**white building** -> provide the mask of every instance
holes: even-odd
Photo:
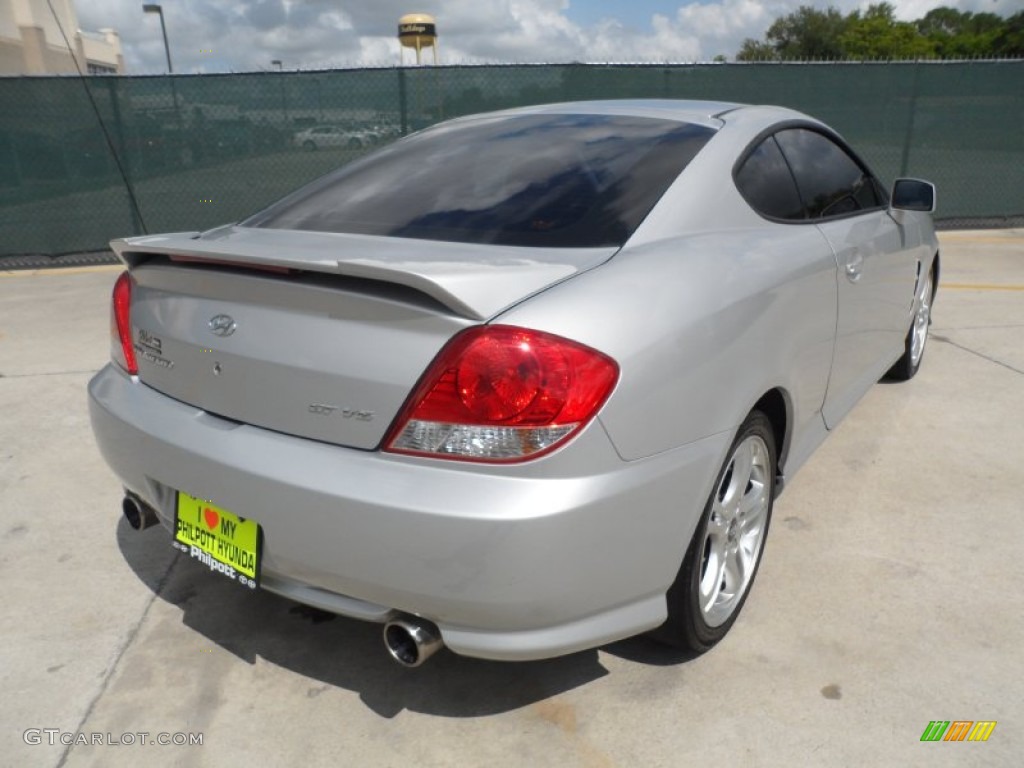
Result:
[[[0,0],[0,75],[51,74],[76,73],[76,61],[83,73],[124,74],[124,62],[120,38],[114,29],[104,29],[94,33],[80,30],[73,0],[51,0],[59,25],[46,0]],[[61,26],[71,45],[70,52],[61,31]]]

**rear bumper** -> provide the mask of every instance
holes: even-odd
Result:
[[[596,421],[566,448],[537,461],[515,466],[489,466],[407,457],[343,448],[223,420],[163,395],[109,365],[89,383],[89,407],[94,432],[103,457],[126,486],[150,503],[170,529],[176,489],[186,491],[260,523],[264,531],[263,583],[266,589],[336,613],[382,622],[399,610],[436,622],[447,645],[459,654],[497,659],[545,658],[591,647],[655,627],[665,619],[664,593],[674,578],[731,435],[718,435],[642,461],[623,462]]]

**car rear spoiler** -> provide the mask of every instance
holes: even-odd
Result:
[[[130,269],[155,254],[178,260],[325,273],[386,282],[405,286],[426,294],[460,316],[483,321],[526,298],[608,260],[618,248],[535,248],[457,243],[359,235],[252,228],[231,225],[204,233],[184,232],[111,240],[111,248]]]

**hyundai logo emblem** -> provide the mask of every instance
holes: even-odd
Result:
[[[212,333],[218,336],[225,337],[232,335],[237,328],[237,324],[232,317],[226,314],[218,314],[210,319],[208,326]]]

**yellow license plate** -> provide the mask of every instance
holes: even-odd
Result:
[[[178,549],[204,564],[213,571],[218,572],[245,586],[257,588],[259,580],[260,552],[260,529],[256,521],[242,518],[209,502],[179,491],[177,499],[177,511],[175,529],[175,543]]]

